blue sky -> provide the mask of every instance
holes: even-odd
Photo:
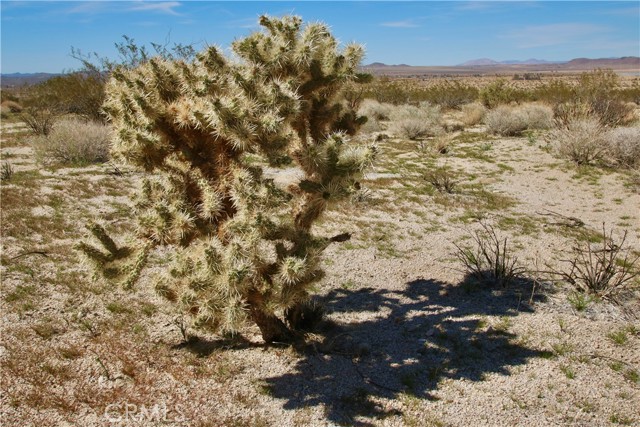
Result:
[[[640,1],[415,1],[411,2],[383,1],[286,2],[140,1],[77,1],[55,2],[2,0],[0,4],[1,16],[1,73],[26,72],[60,72],[79,68],[79,63],[69,55],[72,47],[115,59],[114,43],[122,41],[122,35],[128,35],[140,44],[151,42],[162,43],[169,38],[171,42],[192,43],[201,48],[210,43],[227,48],[234,39],[258,29],[256,24],[259,14],[281,15],[293,12],[308,21],[321,21],[330,25],[335,35],[343,42],[355,41],[365,45],[367,53],[364,63],[383,62],[388,64],[431,65],[455,65],[471,59],[486,58],[497,60],[529,59],[566,60],[578,57],[603,57],[640,56]]]

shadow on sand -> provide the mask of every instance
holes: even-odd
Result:
[[[417,280],[407,283],[404,291],[375,290],[368,288],[352,291],[341,289],[332,291],[321,300],[329,312],[350,320],[328,325],[316,344],[307,346],[292,373],[265,379],[271,396],[285,400],[284,409],[298,409],[323,404],[327,421],[338,424],[369,425],[361,416],[371,419],[396,414],[382,408],[370,399],[374,396],[396,398],[403,392],[427,399],[436,399],[432,393],[443,379],[463,379],[482,382],[485,375],[492,373],[510,375],[509,367],[526,364],[528,359],[549,355],[543,352],[518,344],[515,335],[509,332],[510,318],[521,312],[534,310],[528,303],[532,284],[525,281],[510,289],[498,291],[480,287],[475,289],[470,278],[457,287],[431,280]],[[500,316],[489,326],[482,316]]]

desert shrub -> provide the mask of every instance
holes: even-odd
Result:
[[[445,166],[437,167],[427,172],[422,177],[435,188],[438,192],[450,194],[455,193],[458,182],[453,172],[446,164]]]
[[[553,112],[551,108],[543,105],[533,104],[524,104],[518,107],[500,106],[488,112],[485,118],[485,122],[488,132],[504,136],[514,136],[521,135],[525,130],[548,129],[553,125]]]
[[[58,119],[60,115],[58,111],[47,109],[32,107],[28,107],[20,114],[20,118],[33,134],[45,136],[49,135],[55,123]]]
[[[616,241],[613,237],[613,230],[607,233],[604,223],[601,236],[602,242],[598,244],[576,242],[568,259],[563,262],[568,265],[568,269],[553,271],[579,291],[589,294],[594,294],[602,298],[610,298],[626,288],[640,273],[638,266],[639,257],[633,256],[630,249],[625,247],[627,233],[625,232],[620,240]]]
[[[425,89],[424,100],[428,101],[433,104],[438,105],[446,109],[459,108],[463,105],[475,101],[478,97],[479,92],[478,89],[472,86],[468,85],[456,80],[452,81],[448,80],[444,80]]]
[[[104,162],[109,159],[109,152],[111,132],[109,127],[100,123],[84,121],[73,119],[59,121],[48,135],[40,135],[32,137],[29,141],[39,162],[46,164],[81,165]]]
[[[391,111],[390,118],[391,122],[388,130],[395,135],[414,140],[420,138],[438,135],[444,132],[441,123],[441,117],[440,108],[426,103],[422,103],[418,106],[408,105],[397,106]]]
[[[0,168],[0,181],[7,181],[11,179],[14,173],[13,167],[10,163],[5,161]]]
[[[28,92],[26,96],[27,105],[42,110],[57,111],[61,113],[72,113],[94,121],[103,121],[104,117],[101,110],[104,99],[104,77],[99,74],[87,74],[80,71],[55,77],[32,87]]]
[[[479,93],[479,99],[486,107],[491,109],[503,104],[518,103],[526,100],[530,97],[527,92],[510,86],[505,80],[499,79],[481,89]]]
[[[606,154],[608,149],[608,145],[605,135],[605,129],[597,119],[593,118],[581,118],[568,121],[568,123],[553,130],[546,136],[547,140],[560,156],[566,157],[580,165],[584,165],[593,163],[602,160]]]
[[[477,102],[466,104],[461,107],[462,115],[461,119],[464,124],[468,126],[473,126],[478,124],[482,122],[485,116],[487,111],[486,107],[482,104]]]
[[[640,166],[640,127],[618,127],[607,131],[604,137],[608,146],[608,153],[614,164],[624,167],[632,168]]]
[[[494,229],[487,224],[481,223],[482,229],[475,232],[472,236],[475,244],[475,248],[462,247],[456,244],[456,256],[466,268],[468,273],[473,277],[482,282],[501,286],[505,287],[517,280],[524,272],[523,268],[519,266],[518,259],[512,254],[512,250],[507,244],[507,238],[500,239]]]
[[[14,113],[21,113],[23,110],[23,108],[19,103],[15,101],[8,100],[2,102],[1,106],[3,109],[7,108],[9,112]]]
[[[364,96],[375,100],[381,103],[387,103],[395,105],[400,105],[412,102],[416,102],[416,95],[415,91],[412,92],[403,81],[393,80],[386,78],[380,78],[368,87]]]
[[[541,101],[551,105],[571,102],[576,99],[576,89],[572,86],[564,81],[560,80],[552,80],[540,86],[539,86],[532,90],[532,98],[538,101]]]
[[[555,124],[559,127],[567,127],[572,122],[579,120],[589,120],[594,118],[594,112],[589,104],[573,101],[571,102],[562,103],[554,105],[553,110]]]
[[[619,81],[618,75],[613,70],[597,70],[581,74],[576,91],[577,98],[579,102],[589,105],[592,111],[604,126],[618,126],[628,124],[634,120],[633,109],[621,95],[618,87]]]
[[[532,103],[526,103],[516,108],[516,110],[522,114],[527,125],[527,130],[545,130],[551,128],[554,124],[554,116],[553,109],[547,105]]]
[[[382,103],[372,99],[366,99],[362,101],[362,102],[358,110],[358,113],[363,116],[365,116],[371,120],[381,121],[382,120],[389,120],[391,112],[394,108],[392,104]]]
[[[197,54],[194,60],[151,58],[130,69],[116,69],[106,86],[107,100],[104,108],[114,128],[113,156],[146,172],[132,216],[138,225],[122,246],[98,224],[88,224],[96,246],[84,241],[76,247],[95,268],[97,276],[129,289],[139,280],[154,248],[169,248],[170,259],[158,266],[154,285],[157,292],[190,317],[193,327],[221,333],[236,333],[249,320],[257,325],[265,342],[289,341],[314,310],[307,303],[315,283],[323,277],[321,254],[331,243],[349,240],[348,232],[331,237],[314,235],[313,226],[331,204],[349,198],[375,154],[375,148],[352,145],[346,132],[355,132],[364,121],[341,97],[343,84],[356,80],[364,50],[352,43],[341,48],[325,24],[315,23],[304,26],[300,17],[260,17],[261,30],[233,42],[234,61],[227,58],[221,49],[212,46]],[[287,155],[301,172],[301,178],[282,189],[264,175],[262,167],[244,154],[259,156],[272,167],[280,164]]]

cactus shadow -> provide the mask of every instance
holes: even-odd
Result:
[[[516,335],[509,331],[512,318],[522,312],[534,310],[535,303],[545,299],[539,294],[529,301],[533,282],[523,280],[508,289],[497,290],[481,286],[468,288],[465,284],[472,283],[473,278],[469,277],[456,286],[434,280],[421,279],[408,282],[403,290],[395,291],[367,288],[356,290],[335,289],[321,299],[334,325],[301,351],[302,357],[290,373],[265,379],[271,396],[284,400],[284,408],[293,410],[322,405],[327,420],[333,423],[364,426],[371,425],[374,420],[401,414],[398,410],[383,407],[378,398],[396,399],[407,395],[423,399],[435,399],[439,382],[446,379],[484,381],[488,374],[510,375],[510,368],[527,363],[528,359],[549,356],[546,352],[530,348],[516,341]],[[484,316],[493,316],[490,323]]]

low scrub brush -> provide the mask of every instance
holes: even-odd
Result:
[[[110,127],[94,122],[87,122],[73,119],[59,122],[48,135],[35,136],[30,139],[30,143],[33,148],[39,162],[45,164],[80,165],[105,162],[109,159],[110,135]]]

